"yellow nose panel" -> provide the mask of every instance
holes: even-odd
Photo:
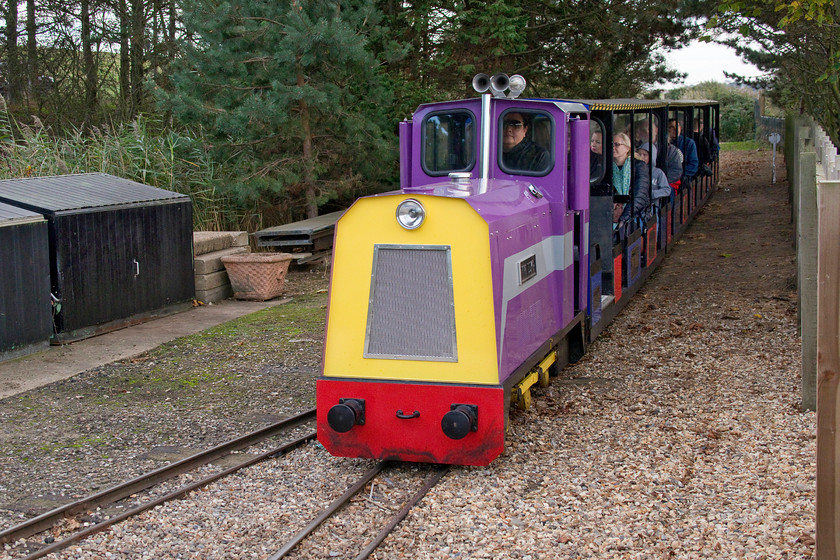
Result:
[[[412,196],[400,194],[359,199],[340,219],[336,228],[324,365],[324,376],[355,378],[482,384],[499,384],[498,372],[488,225],[465,200],[425,195]],[[425,220],[419,228],[409,231],[398,224],[396,214],[398,205],[409,197],[419,201],[425,209]]]

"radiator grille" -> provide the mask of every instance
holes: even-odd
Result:
[[[457,361],[450,246],[411,246],[375,245],[364,357],[375,358]]]

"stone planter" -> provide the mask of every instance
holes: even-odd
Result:
[[[223,256],[221,260],[227,271],[236,299],[264,301],[272,299],[282,294],[285,279],[292,257],[289,253],[249,253],[245,254]]]

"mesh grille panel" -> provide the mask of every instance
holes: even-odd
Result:
[[[449,246],[429,247],[397,247],[380,245],[375,248],[374,266],[367,331],[366,357],[423,359],[445,361],[457,361]]]

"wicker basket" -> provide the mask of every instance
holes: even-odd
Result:
[[[224,256],[221,260],[226,268],[236,299],[264,301],[275,298],[282,294],[286,274],[293,256],[287,253],[250,253],[244,254]]]

